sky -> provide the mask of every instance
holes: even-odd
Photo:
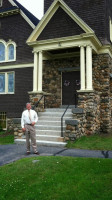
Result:
[[[35,16],[39,19],[41,19],[43,15],[43,8],[44,0],[16,0],[28,10]]]

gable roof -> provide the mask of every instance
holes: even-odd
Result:
[[[24,7],[17,1],[15,0],[7,0],[12,4],[12,8],[14,8],[15,7],[20,9],[20,13],[25,20],[30,24],[33,29],[34,29],[37,24],[39,23],[39,19],[38,19]]]
[[[43,30],[40,34],[38,38],[37,37],[38,42],[40,40],[44,40],[56,38],[68,37],[70,36],[79,35],[85,33],[85,32],[71,17],[60,7],[59,7],[52,17]]]
[[[49,8],[40,22],[30,36],[27,41],[28,42],[32,42],[36,41],[36,40],[42,32],[46,26],[58,9],[60,7],[67,13],[70,18],[71,16],[72,21],[73,19],[76,24],[77,22],[77,24],[84,32],[89,33],[94,33],[94,32],[80,17],[72,10],[68,6],[63,0],[55,0]]]

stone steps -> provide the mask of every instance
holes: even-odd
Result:
[[[51,108],[52,109],[46,109],[45,112],[39,112],[38,115],[39,119],[36,125],[35,124],[36,129],[36,133],[37,145],[52,146],[64,147],[66,144],[66,142],[64,142],[64,138],[62,137],[61,136],[61,117],[63,114],[65,110],[66,109],[60,108],[55,109]],[[64,132],[66,127],[65,124],[65,120],[67,119],[71,119],[72,117],[72,113],[71,109],[68,109],[63,119],[63,130]],[[24,137],[23,139],[17,139],[16,138],[15,143],[20,143],[25,142],[25,141]]]

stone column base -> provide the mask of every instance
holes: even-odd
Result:
[[[47,93],[46,93],[42,91],[43,92],[28,92],[30,101],[32,108],[36,109],[35,110],[35,111],[40,112],[44,112],[45,110],[45,96],[47,95],[51,95]],[[38,100],[39,102],[37,105]]]

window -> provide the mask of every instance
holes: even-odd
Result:
[[[3,73],[0,73],[0,94],[14,94],[14,82],[15,84],[14,77],[14,72],[7,72]]]
[[[11,73],[6,74],[8,75],[8,93],[14,93],[14,73],[13,72]]]
[[[4,44],[0,42],[0,61],[5,61],[5,45]]]
[[[0,128],[5,129],[7,128],[7,121],[6,112],[0,112]]]
[[[3,74],[0,74],[0,93],[4,93],[5,91],[5,73],[1,73]]]
[[[16,46],[15,42],[14,42],[10,40],[8,40],[10,41],[6,43],[4,40],[0,40],[0,62],[9,62],[17,60],[16,59]]]
[[[3,1],[4,0],[0,0],[0,7],[2,7]]]
[[[15,45],[12,44],[8,45],[8,60],[14,60],[14,46]]]

